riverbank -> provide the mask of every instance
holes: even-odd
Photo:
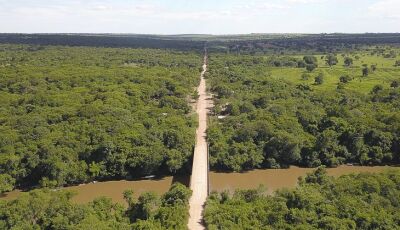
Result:
[[[109,197],[115,202],[125,205],[127,205],[123,197],[123,192],[126,190],[134,190],[134,196],[137,197],[144,192],[148,192],[152,191],[159,195],[161,195],[168,191],[173,183],[178,182],[188,186],[189,176],[180,175],[182,176],[173,176],[159,177],[151,179],[144,179],[128,181],[126,180],[113,181],[90,183],[80,185],[61,188],[58,188],[58,190],[63,190],[75,192],[76,194],[71,200],[75,203],[82,204],[87,203],[98,197]],[[0,199],[5,200],[11,200],[15,199],[22,194],[27,192],[19,190],[14,190],[14,191],[5,193],[0,195]]]
[[[304,177],[307,173],[312,172],[315,168],[301,168],[293,166],[288,169],[262,169],[249,171],[241,173],[225,173],[212,171],[209,173],[210,185],[210,191],[222,191],[227,190],[232,192],[237,189],[247,189],[256,188],[261,184],[267,188],[267,192],[270,194],[279,189],[286,188],[294,188],[297,184],[298,177],[302,176]],[[123,191],[130,189],[134,191],[136,197],[144,192],[153,191],[160,195],[166,192],[174,182],[179,182],[188,186],[189,176],[182,175],[174,177],[170,176],[158,178],[129,181],[123,180],[92,183],[76,186],[60,188],[62,190],[75,191],[76,195],[72,199],[73,202],[80,204],[87,203],[98,197],[104,196],[110,198],[115,202],[126,204],[123,198]],[[384,166],[340,166],[337,168],[327,168],[328,175],[336,177],[347,174],[364,172],[377,173],[387,170],[399,168],[400,167]],[[0,200],[11,200],[16,198],[25,192],[18,190],[17,190],[0,195]]]

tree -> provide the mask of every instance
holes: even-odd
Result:
[[[372,90],[372,93],[376,94],[381,91],[383,90],[383,86],[381,85],[375,85]]]
[[[368,67],[364,67],[362,70],[362,76],[365,77],[369,75],[369,68]]]
[[[321,166],[311,173],[307,173],[307,175],[304,180],[307,183],[316,183],[322,185],[327,183],[330,179],[330,178],[327,173],[326,167],[325,166]]]
[[[16,180],[14,178],[7,174],[0,174],[0,194],[5,193],[3,192],[8,192],[13,190],[15,185]]]
[[[315,83],[316,85],[320,85],[324,83],[324,74],[321,73],[319,74],[315,77]]]
[[[182,184],[178,183],[174,183],[171,187],[168,192],[164,194],[163,199],[163,205],[186,204],[187,204],[190,197],[192,193],[192,191]]]
[[[311,72],[318,67],[314,64],[307,64],[306,66],[306,70],[309,72]]]
[[[300,68],[305,68],[306,66],[306,62],[303,60],[299,60],[297,63],[297,67]]]
[[[304,56],[303,59],[305,63],[311,65],[309,64],[317,65],[318,63],[318,61],[316,57],[315,56],[307,55],[309,56]]]
[[[127,202],[129,207],[131,208],[135,205],[136,201],[134,198],[134,194],[133,190],[125,190],[123,193],[124,200]]]
[[[314,56],[308,55],[303,57],[303,61],[304,61],[306,65],[305,66],[307,71],[311,72],[318,67],[318,61],[316,57]]]
[[[347,83],[351,81],[353,79],[348,75],[342,75],[339,79],[341,83]]]
[[[327,55],[325,61],[326,59],[326,62],[330,67],[337,64],[338,63],[338,59],[337,59],[336,55],[332,54],[328,54],[330,55]]]
[[[97,163],[93,162],[89,164],[89,169],[88,169],[92,177],[95,178],[99,176],[104,169],[103,165],[99,163]]]
[[[160,201],[157,195],[153,192],[146,192],[139,196],[137,203],[135,205],[135,214],[136,218],[144,220],[147,220],[155,215],[159,207],[160,203]]]
[[[393,80],[390,86],[393,88],[398,88],[400,84],[400,82],[398,80],[394,80],[394,82]]]
[[[344,62],[345,66],[349,67],[349,66],[353,65],[353,59],[349,57],[345,57]]]

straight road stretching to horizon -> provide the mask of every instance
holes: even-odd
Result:
[[[190,215],[188,224],[188,228],[191,230],[205,229],[203,221],[203,212],[208,193],[208,151],[206,138],[207,118],[209,109],[212,105],[211,98],[207,93],[206,86],[206,82],[204,75],[207,70],[207,54],[205,54],[203,68],[200,84],[198,88],[199,98],[197,104],[197,112],[199,121],[199,125],[196,134],[196,143],[194,151],[192,173],[190,183],[190,187],[193,192],[192,196],[189,201],[190,208],[189,213]]]

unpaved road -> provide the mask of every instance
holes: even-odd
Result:
[[[194,151],[192,173],[190,183],[190,187],[193,192],[192,196],[189,201],[190,208],[189,213],[190,214],[188,228],[191,230],[205,229],[203,222],[203,216],[204,206],[208,193],[208,154],[206,138],[207,120],[209,109],[212,105],[211,98],[206,91],[206,80],[204,79],[204,75],[207,70],[207,56],[205,56],[204,61],[203,70],[201,74],[201,80],[198,88],[199,98],[197,104],[197,112],[199,121],[199,125],[196,134],[196,143]]]

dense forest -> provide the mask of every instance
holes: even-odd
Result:
[[[354,174],[342,176],[337,179],[327,176],[325,169],[321,167],[314,172],[299,180],[299,185],[296,189],[290,190],[285,189],[277,192],[272,196],[264,194],[265,188],[261,188],[253,190],[240,190],[231,195],[226,192],[220,194],[216,193],[211,194],[206,204],[205,219],[206,225],[209,230],[220,229],[302,229],[306,230],[319,229],[380,229],[390,230],[399,229],[400,223],[399,211],[400,207],[400,170],[395,170],[379,174]]]
[[[215,117],[211,120],[208,132],[208,139],[210,146],[210,164],[215,169],[235,171],[257,168],[279,168],[294,165],[313,167],[324,165],[331,167],[346,163],[355,163],[363,165],[400,164],[400,86],[400,69],[395,66],[399,50],[392,47],[383,46],[381,47],[371,47],[355,52],[320,55],[238,55],[210,54],[208,77],[211,91],[215,94]]]
[[[185,170],[190,170],[195,129],[197,124],[189,103],[199,81],[198,77],[202,60],[202,56],[194,53],[148,49],[130,49],[17,45],[0,45],[0,179],[1,183],[0,192],[11,190],[14,186],[35,185],[50,187],[76,184],[93,180],[116,178],[135,178],[156,173],[175,173]]]
[[[34,190],[22,195],[18,199],[11,201],[0,201],[0,229],[79,229],[83,230],[92,229],[101,229],[105,230],[120,229],[140,230],[147,229],[186,229],[186,224],[188,216],[188,202],[191,192],[187,187],[181,184],[174,184],[167,193],[160,197],[151,192],[141,194],[137,199],[133,198],[133,191],[128,190],[124,192],[124,197],[128,205],[127,208],[119,204],[113,203],[110,198],[103,197],[98,198],[87,204],[78,205],[71,202],[70,200],[74,193],[62,191],[38,190]]]

